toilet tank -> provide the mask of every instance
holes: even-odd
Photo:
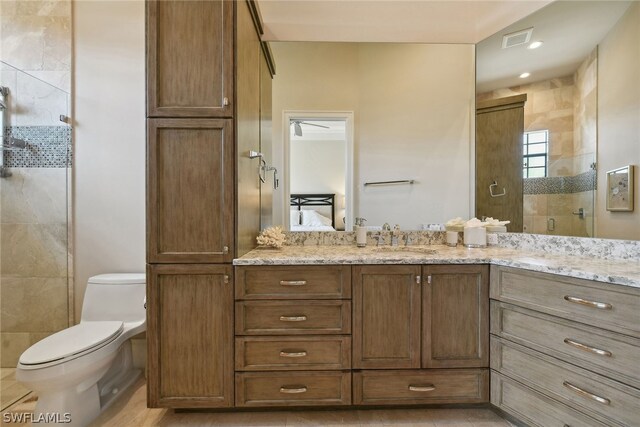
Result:
[[[88,281],[83,303],[81,321],[106,321],[140,322],[146,319],[145,301],[146,291],[146,277],[144,273],[116,273],[114,274],[104,274],[91,277]]]

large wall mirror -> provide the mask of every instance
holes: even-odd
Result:
[[[292,229],[352,230],[354,219],[362,216],[373,229],[398,224],[404,230],[423,229],[454,217],[491,216],[513,221],[510,231],[590,237],[640,239],[640,211],[638,194],[640,170],[640,2],[578,1],[557,1],[475,45],[457,44],[277,42],[271,44],[278,71],[273,81],[273,162],[282,173],[282,189],[273,193],[273,223]],[[607,211],[607,172],[631,165],[635,168],[636,202],[633,211]],[[520,129],[511,135],[510,152],[482,144],[482,139],[495,141],[506,122],[478,114],[520,107]],[[505,164],[511,164],[510,178],[494,175]],[[499,126],[481,135],[482,126],[493,120]],[[485,211],[483,198],[500,209]],[[491,165],[487,176],[482,176],[482,165]]]
[[[588,237],[640,239],[640,208],[637,201],[638,173],[635,174],[636,201],[632,211],[607,210],[607,200],[616,189],[607,180],[607,172],[631,165],[637,169],[640,164],[640,17],[640,1],[559,1],[550,4],[524,19],[511,25],[477,45],[477,154],[476,211],[478,215],[505,210],[521,215],[520,231],[531,233]],[[483,172],[483,165],[492,169]]]
[[[381,228],[385,223],[406,230],[420,229],[431,223],[441,223],[452,217],[469,215],[471,211],[470,189],[474,180],[471,171],[474,107],[474,45],[365,43],[276,42],[271,44],[277,68],[273,84],[273,119],[274,163],[282,171],[283,191],[274,192],[274,223],[284,224],[288,230],[352,230],[356,217],[365,218],[372,229]]]

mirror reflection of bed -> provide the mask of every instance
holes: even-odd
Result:
[[[290,194],[290,231],[336,231],[335,200],[335,194]]]

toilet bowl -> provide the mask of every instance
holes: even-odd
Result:
[[[56,333],[33,345],[21,355],[16,371],[16,379],[34,392],[38,397],[33,419],[47,425],[86,426],[114,401],[119,395],[140,376],[141,371],[133,368],[130,338],[146,329],[145,290],[145,274],[103,274],[89,279],[84,299],[81,320],[79,324]]]

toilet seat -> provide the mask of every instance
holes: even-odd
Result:
[[[123,321],[94,321],[90,322],[84,322],[54,334],[33,345],[20,356],[19,363],[25,368],[36,368],[62,362],[92,352],[114,340],[122,333],[124,326]]]

